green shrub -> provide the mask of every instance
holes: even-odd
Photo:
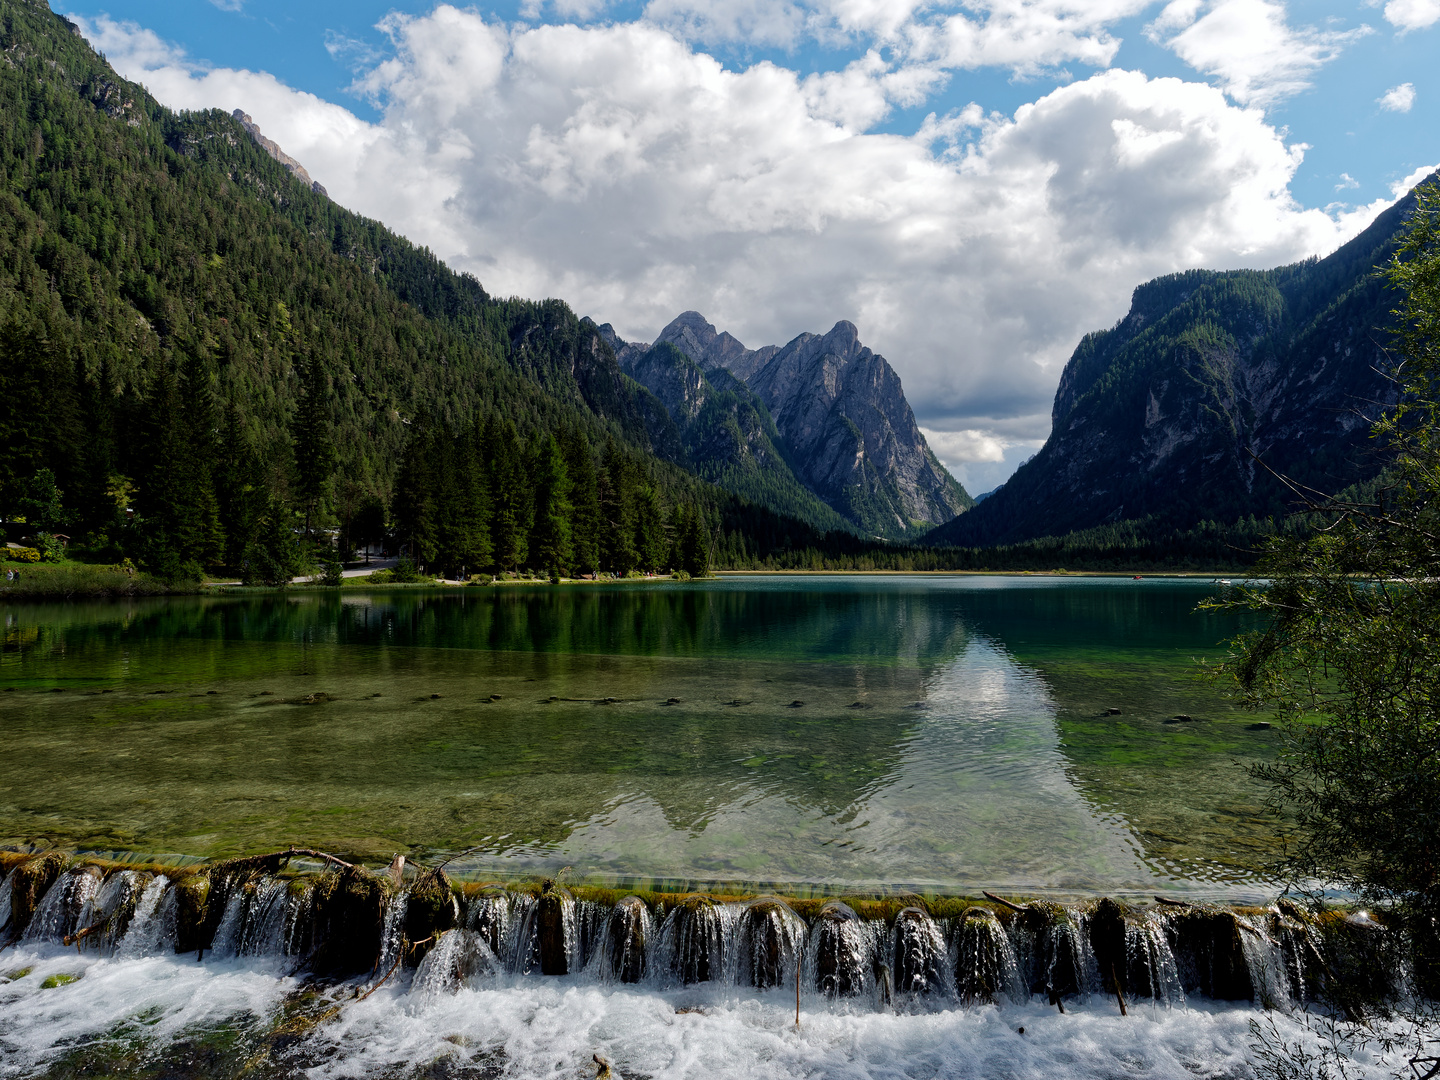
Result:
[[[424,576],[419,572],[413,560],[408,556],[402,556],[392,572],[392,580],[397,583],[413,583],[425,580]]]
[[[692,580],[692,575],[684,570],[673,570],[671,576],[673,581],[686,582]]]
[[[319,583],[325,586],[337,587],[343,584],[343,567],[341,563],[332,559],[322,559],[319,563]]]
[[[356,580],[362,580],[370,584],[387,584],[393,581],[393,571],[386,569],[382,569],[373,572],[366,576]]]
[[[6,554],[9,561],[20,563],[38,563],[42,561],[42,554],[38,549],[30,547],[22,547],[18,548],[6,548]]]

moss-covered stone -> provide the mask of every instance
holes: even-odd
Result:
[[[328,871],[317,878],[311,896],[312,919],[310,966],[317,973],[344,978],[371,970],[379,957],[386,903],[394,888],[389,878],[357,867],[337,871]]]
[[[566,907],[573,904],[573,899],[567,891],[553,882],[547,881],[542,885],[536,916],[537,944],[541,975],[566,975],[569,971],[569,946]]]
[[[209,926],[209,901],[211,889],[210,875],[202,871],[177,874],[172,880],[171,888],[173,892],[176,916],[176,952],[183,953],[209,947],[214,935],[214,928]]]
[[[0,935],[7,939],[18,939],[24,932],[44,895],[71,861],[64,853],[52,851],[30,857],[16,864],[10,875],[11,897],[11,916],[6,926],[0,928]]]
[[[432,946],[438,933],[451,929],[456,925],[458,906],[453,888],[443,870],[423,872],[415,881],[408,895],[404,926],[405,938],[415,946],[407,954],[407,963],[416,966]]]

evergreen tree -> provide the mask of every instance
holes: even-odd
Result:
[[[309,540],[328,504],[334,480],[336,456],[332,438],[328,397],[329,380],[319,359],[308,354],[299,366],[302,392],[292,425],[297,481],[296,491],[303,509],[305,537]]]
[[[492,563],[492,512],[490,490],[483,466],[483,435],[478,426],[472,426],[458,437],[446,440],[442,450],[438,481],[442,493],[438,510],[440,562],[454,572],[477,570]]]
[[[601,508],[600,555],[602,565],[614,572],[623,575],[638,566],[640,557],[635,545],[636,529],[635,481],[630,461],[613,440],[607,443],[603,471],[601,475],[600,504]]]
[[[566,466],[571,482],[573,564],[576,572],[589,574],[597,571],[600,564],[600,531],[601,513],[598,481],[595,464],[589,444],[578,430],[569,427],[566,433],[564,447]]]
[[[493,559],[500,570],[516,571],[526,563],[529,553],[528,542],[534,503],[525,469],[525,456],[513,423],[508,418],[502,421],[492,417],[486,429],[485,446],[491,481],[491,499],[493,510],[492,543]]]
[[[439,485],[435,467],[440,441],[436,432],[421,432],[408,444],[396,477],[393,501],[394,517],[398,536],[403,546],[407,544],[411,559],[418,565],[433,564],[439,551],[439,537],[437,500]]]
[[[635,520],[635,548],[640,568],[654,573],[663,569],[670,545],[665,529],[665,515],[659,492],[654,485],[647,483],[640,487],[637,494]]]
[[[533,565],[558,575],[567,573],[573,561],[572,520],[574,508],[570,500],[571,486],[564,456],[554,435],[546,435],[539,440],[535,451],[534,482],[534,508],[530,544],[530,556]]]
[[[223,533],[218,520],[218,504],[210,476],[202,461],[197,463],[193,421],[172,369],[162,365],[150,392],[151,416],[147,440],[149,459],[141,478],[136,500],[139,507],[140,555],[149,570],[169,580],[199,580],[203,575],[202,564],[208,557],[218,561],[223,555]]]
[[[676,536],[675,545],[677,554],[676,567],[693,577],[702,577],[708,575],[710,568],[710,549],[705,524],[698,508],[692,506],[684,509],[676,508]]]

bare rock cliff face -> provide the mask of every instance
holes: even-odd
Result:
[[[319,194],[329,196],[326,190],[318,181],[314,181],[300,162],[287,154],[274,141],[263,135],[250,116],[238,108],[233,111],[232,115],[259,145],[275,160],[286,167],[296,178]]]
[[[1056,394],[1051,435],[1042,450],[972,513],[934,531],[928,539],[935,544],[987,545],[1011,543],[1138,519],[1154,530],[1188,529],[1208,520],[1226,526],[1242,518],[1282,516],[1297,509],[1295,497],[1276,473],[1316,490],[1334,492],[1374,476],[1385,463],[1369,433],[1373,417],[1395,400],[1386,330],[1394,300],[1374,271],[1392,252],[1395,235],[1414,206],[1412,195],[1382,214],[1369,229],[1327,258],[1265,271],[1191,271],[1151,281],[1135,290],[1130,312],[1113,329],[1086,335],[1067,364]]]
[[[756,395],[770,415],[778,437],[778,448],[802,485],[854,525],[871,535],[899,540],[954,518],[972,505],[969,495],[939,464],[920,433],[898,377],[885,359],[859,343],[857,327],[842,320],[826,335],[803,334],[785,346],[749,350],[728,333],[721,333],[697,312],[685,312],[663,329],[656,343],[672,345],[712,379],[722,371]],[[654,347],[622,342],[609,331],[612,345],[623,367],[658,395],[670,410],[697,408],[672,383],[676,374],[656,371],[644,361]]]

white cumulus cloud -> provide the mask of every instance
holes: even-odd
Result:
[[[1413,83],[1407,82],[1392,88],[1383,95],[1376,101],[1384,110],[1404,113],[1409,112],[1413,106],[1416,94]]]
[[[1290,26],[1284,5],[1276,0],[1172,0],[1146,31],[1152,39],[1168,47],[1194,69],[1216,78],[1224,90],[1239,103],[1264,107],[1308,88],[1317,69],[1337,56],[1344,46],[1371,32],[1367,25],[1344,31]]]
[[[342,203],[420,242],[500,295],[559,296],[633,340],[649,340],[678,312],[694,308],[753,347],[853,320],[866,343],[891,360],[926,431],[959,464],[995,470],[995,453],[1022,454],[1046,435],[1059,369],[1084,332],[1113,324],[1127,309],[1132,288],[1152,276],[1191,267],[1270,266],[1332,249],[1364,226],[1384,202],[1333,215],[1296,205],[1287,188],[1304,154],[1254,110],[1236,107],[1211,85],[1111,69],[1059,88],[1005,116],[972,107],[928,119],[912,137],[870,130],[891,102],[924,96],[909,69],[872,53],[839,72],[807,76],[766,61],[733,71],[652,21],[591,26],[505,26],[472,11],[443,6],[426,15],[387,17],[394,56],[367,69],[358,85],[383,111],[375,124],[260,73],[198,66],[139,27],[99,19],[81,26],[118,68],[176,107],[242,107]],[[855,0],[847,18],[880,17]]]
[[[1428,28],[1440,20],[1440,0],[1390,0],[1384,6],[1384,16],[1387,21],[1400,29],[1401,33]]]

